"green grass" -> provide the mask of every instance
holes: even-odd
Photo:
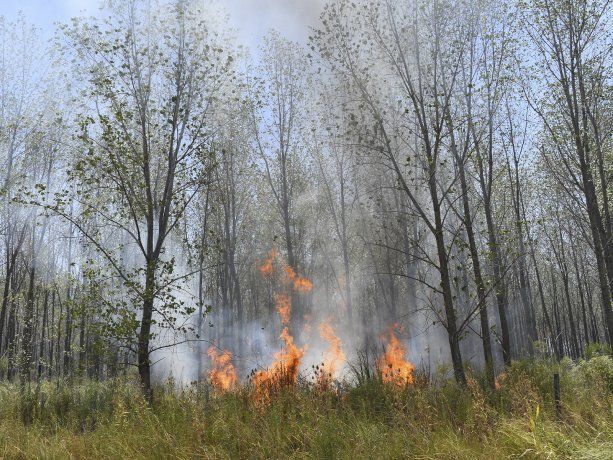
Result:
[[[607,356],[598,356],[587,362],[552,364],[539,361],[516,362],[500,380],[498,391],[483,391],[477,375],[464,390],[448,380],[418,376],[414,385],[401,390],[384,385],[376,377],[362,378],[358,385],[347,385],[337,393],[319,391],[307,385],[287,389],[274,397],[266,407],[254,405],[248,387],[232,394],[218,395],[204,387],[194,387],[178,392],[169,386],[157,388],[154,406],[146,405],[136,385],[124,380],[73,383],[47,382],[28,391],[6,384],[0,386],[0,458],[180,458],[343,458],[352,459],[389,458],[486,459],[509,458],[613,458],[613,360]],[[555,416],[551,378],[555,369],[561,374],[562,412],[560,419]]]

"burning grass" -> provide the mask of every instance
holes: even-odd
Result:
[[[553,364],[543,361],[516,362],[510,367],[498,391],[486,390],[480,383],[484,378],[476,373],[469,388],[461,388],[441,375],[429,377],[414,371],[414,382],[408,389],[386,384],[375,373],[356,383],[341,386],[338,391],[325,391],[301,382],[273,395],[267,405],[258,411],[252,405],[249,388],[240,386],[228,393],[211,392],[208,384],[194,385],[178,391],[171,386],[157,387],[153,406],[147,406],[136,383],[136,375],[129,374],[125,380],[67,382],[44,382],[39,389],[22,390],[16,385],[0,385],[0,456],[7,458],[260,458],[452,458],[456,459],[527,458],[575,458],[606,459],[613,457],[613,391],[609,385],[613,378],[613,360],[606,355],[585,362]],[[552,397],[551,376],[554,371],[561,373],[562,418],[557,421]],[[25,425],[24,411],[30,411]]]
[[[317,385],[321,388],[325,389],[329,389],[334,379],[339,377],[339,371],[347,359],[343,350],[341,341],[329,321],[320,324],[318,328],[320,337],[330,345],[324,354],[324,358],[320,368],[318,365],[314,367]]]
[[[227,392],[237,387],[238,380],[234,366],[232,362],[232,353],[227,350],[219,350],[216,346],[212,346],[208,349],[207,353],[211,361],[211,367],[208,373],[211,385],[218,391]]]
[[[282,331],[280,338],[284,341],[284,346],[275,356],[274,361],[268,369],[259,371],[252,373],[251,379],[253,386],[253,400],[260,405],[267,404],[272,396],[278,393],[284,388],[291,387],[297,383],[300,368],[300,364],[305,352],[305,347],[300,348],[295,345],[292,336],[290,335],[287,326]]]
[[[400,327],[396,324],[387,331],[384,337],[387,341],[384,352],[377,362],[377,367],[382,379],[386,383],[390,383],[402,387],[413,383],[414,379],[413,373],[415,369],[414,365],[405,359],[406,352],[406,348],[397,337],[394,331]]]
[[[298,383],[301,363],[307,349],[307,345],[297,346],[290,332],[290,324],[292,320],[292,300],[295,295],[306,294],[312,290],[314,284],[306,277],[298,275],[294,269],[279,258],[279,252],[273,247],[258,268],[262,276],[270,280],[278,291],[274,294],[275,306],[282,328],[279,338],[282,342],[282,348],[274,355],[274,359],[268,368],[252,371],[249,377],[251,392],[251,399],[259,406],[266,406],[275,394]],[[377,371],[383,383],[403,387],[413,383],[414,365],[405,359],[406,349],[394,332],[402,329],[395,323],[382,338],[387,342],[383,353],[377,362]],[[329,347],[324,353],[322,362],[312,366],[312,375],[316,387],[325,391],[334,388],[333,382],[346,360],[341,341],[332,325],[332,320],[329,318],[318,326],[319,336]],[[228,391],[236,386],[236,376],[231,360],[231,353],[225,350],[221,356],[213,348],[208,351],[212,361],[212,369],[209,373],[210,383],[219,391]],[[306,323],[310,332],[310,323]]]
[[[261,406],[269,403],[271,397],[284,388],[293,386],[297,383],[301,362],[306,350],[306,345],[301,347],[296,345],[289,329],[292,312],[292,296],[298,293],[307,294],[312,288],[312,283],[308,278],[297,275],[294,269],[278,259],[279,254],[277,250],[273,248],[259,268],[261,274],[270,279],[276,274],[280,279],[281,291],[275,294],[275,306],[283,329],[279,337],[283,344],[282,348],[274,356],[274,360],[267,369],[255,371],[249,376],[253,388],[252,397],[256,404]],[[281,270],[275,269],[281,265]]]
[[[140,458],[160,457],[187,458],[399,458],[415,457],[470,458],[503,458],[517,456],[532,458],[612,458],[613,450],[613,359],[600,355],[589,362],[556,364],[545,361],[518,361],[497,377],[494,391],[486,385],[486,377],[469,371],[467,388],[457,386],[444,370],[434,376],[419,371],[407,359],[407,350],[402,341],[402,329],[394,324],[381,336],[382,350],[376,355],[362,353],[359,362],[347,363],[341,340],[329,318],[317,325],[319,344],[325,345],[321,362],[306,370],[302,368],[308,344],[298,345],[292,335],[292,300],[311,291],[312,282],[283,263],[273,248],[258,269],[275,287],[274,301],[280,324],[279,348],[268,368],[254,370],[246,382],[238,381],[230,351],[211,347],[208,352],[212,364],[205,382],[176,392],[171,388],[158,389],[154,406],[148,407],[135,386],[119,381],[93,385],[94,395],[84,399],[86,408],[75,406],[74,397],[43,396],[44,391],[54,392],[49,385],[33,396],[14,398],[16,388],[8,388],[0,397],[9,408],[3,420],[17,421],[16,436],[0,420],[0,456],[28,458],[40,456],[83,458],[99,457]],[[557,419],[551,385],[552,372],[561,373],[563,398],[561,419]],[[26,405],[15,410],[14,399]],[[304,333],[309,345],[316,338]],[[59,385],[66,393],[74,391]]]

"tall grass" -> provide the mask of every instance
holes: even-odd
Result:
[[[480,375],[472,375],[465,389],[444,378],[418,374],[413,385],[403,388],[383,384],[365,361],[354,366],[356,383],[335,385],[336,391],[323,390],[308,384],[282,389],[267,405],[255,404],[249,387],[227,394],[217,394],[207,386],[195,386],[176,391],[170,384],[156,389],[156,398],[152,407],[146,404],[137,386],[128,380],[84,381],[78,383],[50,382],[27,389],[5,384],[0,386],[0,457],[9,458],[289,458],[444,458],[463,459],[523,457],[528,458],[613,458],[613,360],[608,356],[597,356],[586,362],[553,364],[542,361],[516,361],[498,381],[498,390],[483,389]],[[559,419],[556,415],[551,381],[554,371],[561,375],[562,410]]]

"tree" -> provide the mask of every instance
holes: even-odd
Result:
[[[67,189],[48,207],[71,222],[100,254],[113,275],[119,279],[133,303],[107,297],[106,309],[101,326],[105,334],[121,338],[129,349],[136,353],[141,384],[148,400],[152,399],[150,357],[153,351],[169,344],[151,345],[157,330],[170,327],[182,331],[187,327],[180,320],[195,309],[176,296],[176,285],[187,278],[184,273],[175,274],[177,264],[173,254],[166,254],[166,248],[187,208],[201,188],[206,186],[206,170],[212,166],[209,141],[211,130],[208,121],[223,93],[223,85],[231,77],[232,57],[220,47],[211,25],[203,21],[198,11],[185,2],[177,1],[166,11],[156,9],[155,5],[134,0],[114,7],[107,19],[75,20],[72,26],[63,28],[67,53],[74,49],[76,70],[84,78],[82,95],[87,102],[79,119],[81,151],[77,152],[69,177],[76,193],[72,196]],[[70,214],[67,208],[74,201],[78,216]],[[126,248],[131,257],[121,258]],[[125,236],[130,246],[121,242]]]
[[[581,191],[589,221],[591,234],[597,265],[603,306],[610,345],[613,345],[613,311],[611,305],[611,294],[613,290],[613,234],[609,198],[610,171],[604,169],[604,147],[608,140],[602,136],[608,130],[600,123],[606,123],[606,115],[601,111],[606,110],[606,76],[611,71],[610,8],[611,2],[607,0],[535,0],[525,4],[525,24],[527,32],[545,70],[546,98],[543,104],[536,104],[532,92],[527,92],[528,101],[541,118],[546,131],[554,142],[556,159],[565,166],[571,184]],[[600,179],[600,199],[598,194],[596,178]]]
[[[446,160],[443,145],[445,118],[456,78],[449,77],[447,88],[442,85],[440,66],[442,60],[451,60],[450,67],[458,69],[457,61],[464,50],[451,49],[448,45],[457,32],[458,17],[452,17],[444,2],[429,4],[402,5],[390,0],[378,5],[355,5],[345,2],[328,6],[323,15],[323,27],[315,36],[320,54],[339,72],[355,86],[372,127],[362,134],[365,143],[373,155],[380,155],[387,161],[400,189],[405,193],[412,207],[426,225],[434,240],[437,260],[435,266],[439,275],[440,289],[432,287],[443,298],[444,316],[439,318],[447,331],[455,377],[460,384],[466,381],[459,345],[460,338],[453,298],[450,271],[450,247],[447,243],[443,206],[456,180],[445,170]],[[411,176],[412,171],[418,173],[418,178],[427,191],[428,200],[424,204],[412,183],[416,178]],[[378,65],[385,66],[389,78],[393,79],[392,90],[386,94],[385,79],[377,77]],[[408,133],[414,134],[419,140],[413,150],[406,151]],[[397,101],[401,109],[400,113],[383,101],[391,99]],[[406,164],[416,161],[416,168],[406,168]],[[402,131],[406,125],[413,127],[407,133]]]
[[[303,129],[306,116],[305,93],[305,74],[306,60],[304,54],[297,44],[287,41],[274,32],[266,37],[262,52],[262,64],[257,71],[260,84],[256,84],[251,98],[252,104],[251,113],[252,119],[254,148],[263,164],[264,176],[269,186],[282,226],[288,265],[297,273],[300,269],[300,231],[299,218],[296,214],[296,199],[304,189],[304,181],[301,177],[302,163],[306,157],[303,141]],[[302,304],[297,297],[294,301],[293,316],[302,318]]]

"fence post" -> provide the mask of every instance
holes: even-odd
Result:
[[[554,398],[556,415],[557,419],[560,419],[561,415],[560,386],[560,382],[559,373],[555,372],[553,376],[553,382]]]

